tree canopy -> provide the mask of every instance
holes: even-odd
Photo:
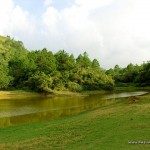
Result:
[[[134,83],[141,86],[150,85],[150,63],[149,61],[139,66],[137,65],[130,64],[126,67],[122,68],[118,65],[106,71],[105,71],[100,68],[100,64],[97,59],[91,60],[86,52],[79,54],[76,59],[73,54],[69,54],[64,50],[60,50],[56,53],[53,52],[44,48],[41,50],[30,51],[26,49],[21,41],[17,41],[8,37],[0,37],[0,89],[7,89],[11,88],[18,89],[27,89],[39,92],[46,92],[50,93],[56,90],[68,90],[72,91],[93,90],[97,90],[101,89],[112,90],[114,87],[114,83]]]
[[[1,47],[0,52],[0,61],[1,59],[0,68],[1,77],[0,80],[0,89],[16,88],[14,89],[20,88],[33,90],[39,92],[51,92],[54,90],[68,90],[72,91],[93,90],[106,89],[111,90],[114,86],[114,80],[110,77],[106,75],[104,71],[101,70],[100,65],[97,59],[91,60],[86,52],[82,53],[76,59],[73,54],[69,54],[64,50],[60,50],[55,54],[51,51],[50,51],[45,48],[41,50],[29,51],[24,48],[23,42],[14,40],[9,37],[0,40]]]
[[[116,84],[125,83],[130,83],[134,84],[138,86],[149,86],[150,84],[150,61],[146,61],[148,62],[141,64],[143,65],[134,65],[131,63],[127,65],[128,66],[124,68],[120,68],[117,64],[112,70],[112,68],[106,71],[106,74],[110,76],[114,79]]]

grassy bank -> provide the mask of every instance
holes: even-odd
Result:
[[[8,99],[12,99],[15,98],[15,99],[19,98],[22,99],[20,98],[35,97],[44,96],[45,98],[45,96],[49,97],[56,96],[86,96],[90,94],[88,92],[82,93],[67,91],[55,91],[51,94],[40,93],[32,92],[21,90],[15,90],[13,91],[0,91],[0,100]]]
[[[113,91],[98,90],[92,91],[88,91],[74,92],[67,90],[63,91],[59,91],[53,90],[51,94],[39,93],[31,91],[17,90],[11,90],[13,91],[9,90],[11,91],[0,91],[0,101],[1,99],[18,98],[28,97],[35,96],[51,96],[49,97],[54,96],[86,96],[92,94],[103,94],[108,93]],[[130,91],[141,90],[145,90],[150,91],[150,87],[138,87],[134,86],[122,87],[118,87],[116,86],[114,90],[115,91]]]
[[[21,90],[16,90],[14,91],[0,91],[0,100],[3,99],[19,98],[28,97],[35,96],[39,96],[39,94],[34,92],[28,92]]]
[[[140,100],[134,103],[129,103],[127,98],[117,99],[115,103],[108,106],[103,107],[81,114],[63,118],[55,119],[44,122],[28,124],[5,128],[0,128],[0,150],[19,150],[21,149],[26,150],[38,150],[61,149],[91,149],[114,150],[118,149],[127,150],[127,149],[134,150],[141,150],[150,149],[150,144],[128,144],[128,141],[150,141],[150,127],[149,129],[150,121],[150,94],[142,96],[138,96]]]
[[[50,94],[46,93],[48,94],[40,93],[32,92],[21,90],[16,90],[12,91],[0,91],[0,100],[3,99],[19,98],[29,97],[36,96],[47,96],[47,97],[51,96],[49,97],[54,96],[86,96],[92,94],[103,94],[107,92],[107,91],[102,90],[98,91],[90,91],[76,92],[72,92],[67,90],[65,91],[52,91],[54,92]]]

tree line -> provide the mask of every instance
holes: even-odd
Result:
[[[91,60],[86,52],[79,55],[76,59],[73,54],[69,54],[63,50],[59,50],[56,54],[50,51],[45,48],[41,50],[30,51],[24,48],[23,42],[14,40],[9,37],[5,38],[0,36],[0,89],[23,89],[32,90],[38,92],[48,92],[50,93],[56,90],[58,91],[65,90],[75,91],[94,90],[104,89],[107,90],[114,90],[115,85],[126,86],[131,84],[137,86],[150,86],[150,61],[145,62],[141,65],[134,65],[130,63],[127,67],[122,68],[117,65],[113,68],[107,70],[101,69],[100,65],[97,59]]]
[[[92,90],[100,90],[98,89],[112,90],[114,87],[114,81],[111,76],[107,75],[100,67],[100,65],[97,59],[91,60],[86,52],[82,53],[76,59],[73,54],[68,54],[65,50],[61,50],[54,54],[53,52],[48,50],[45,48],[41,50],[29,51],[25,49],[23,43],[20,41],[16,41],[8,37],[6,38],[0,38],[0,76],[1,74],[0,83],[0,89],[25,89],[32,90],[38,92],[44,92],[51,93],[56,90],[58,91],[65,90],[75,91]]]
[[[112,68],[106,71],[106,74],[110,76],[115,80],[115,84],[117,85],[124,86],[132,85],[139,86],[150,86],[150,61],[146,61],[148,62],[145,62],[141,65],[134,65],[131,63],[126,67],[122,68],[117,65],[112,69]]]

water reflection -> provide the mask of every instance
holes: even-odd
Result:
[[[136,92],[127,92],[115,93],[108,95],[105,96],[105,99],[118,98],[127,97],[132,96],[136,96],[143,95],[149,92],[142,91],[138,91]]]
[[[10,99],[0,100],[0,127],[4,127],[13,125],[21,123],[26,123],[35,122],[43,120],[47,120],[47,119],[59,117],[71,115],[75,114],[92,109],[98,107],[109,104],[113,103],[115,100],[115,98],[122,97],[127,97],[133,95],[141,95],[147,93],[145,92],[127,92],[129,93],[108,94],[102,95],[98,94],[86,96],[84,96],[78,97],[80,96],[72,97],[52,97],[48,98],[44,97],[38,97],[19,99]]]

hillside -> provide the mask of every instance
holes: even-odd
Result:
[[[6,39],[6,37],[0,36],[0,49],[1,51],[4,47],[3,44]]]
[[[61,50],[54,54],[50,51],[45,48],[43,50],[29,51],[25,49],[21,41],[17,41],[8,37],[4,37],[0,36],[0,61],[1,59],[0,70],[1,77],[0,82],[0,89],[7,89],[11,88],[16,89],[26,89],[38,92],[44,92],[45,94],[49,93],[53,93],[55,91],[62,91],[66,90],[73,91],[92,90],[107,89],[109,90],[114,88],[114,82],[111,77],[107,76],[101,68],[99,63],[97,59],[92,60],[89,58],[87,53],[80,54],[76,59],[73,54],[68,54],[65,50]]]
[[[23,43],[21,41],[17,41],[13,39],[9,38],[11,37],[6,37],[0,36],[0,51],[1,55],[5,55],[6,58],[8,58],[8,54],[10,56],[12,56],[16,53],[18,53],[18,55],[22,53],[25,53],[23,54],[27,53],[27,51],[24,47]]]

